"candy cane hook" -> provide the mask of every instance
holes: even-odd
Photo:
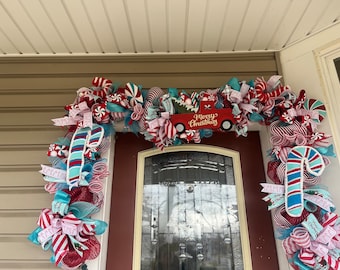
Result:
[[[74,187],[78,186],[81,179],[82,170],[85,162],[84,159],[84,153],[87,147],[92,148],[99,146],[101,142],[104,135],[104,129],[99,125],[94,124],[92,128],[87,127],[78,129],[73,135],[70,147],[70,153],[67,162],[67,173],[66,180],[70,190]]]
[[[311,147],[307,146],[296,146],[289,152],[286,165],[285,190],[285,203],[286,211],[289,215],[293,217],[297,217],[301,216],[303,209],[303,179],[305,167],[310,174],[317,176],[320,176],[324,170],[325,166],[323,159],[321,155],[318,151]]]

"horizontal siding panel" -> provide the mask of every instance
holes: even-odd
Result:
[[[253,79],[259,76],[262,77],[269,77],[274,74],[271,70],[259,73],[245,72],[234,72],[230,73],[222,72],[180,73],[168,74],[157,74],[150,76],[150,74],[94,74],[87,77],[59,78],[25,78],[21,77],[16,79],[14,84],[13,79],[5,78],[0,79],[0,91],[3,89],[24,88],[28,83],[33,84],[40,89],[45,89],[47,85],[63,82],[67,88],[74,87],[75,91],[81,87],[91,87],[91,83],[94,76],[99,75],[112,80],[112,81],[121,83],[123,85],[128,82],[132,82],[136,84],[141,85],[145,88],[150,88],[156,86],[164,88],[171,87],[183,88],[202,87],[200,88],[217,87],[223,85],[232,77],[236,77],[240,80],[246,80]],[[73,102],[73,98],[70,102]]]
[[[42,250],[41,246],[35,245],[28,241],[26,236],[2,236],[0,239],[0,263],[2,259],[3,260],[16,260],[20,262],[20,260],[31,260],[29,261],[38,260],[43,260],[48,261],[51,256],[51,252]],[[23,269],[27,269],[26,267]]]
[[[33,211],[12,211],[8,212],[0,211],[0,217],[1,221],[0,224],[0,228],[1,234],[6,235],[27,235],[31,233],[37,226],[37,221],[40,214],[40,210],[37,210]]]
[[[0,259],[0,269],[5,270],[17,270],[21,269],[38,270],[56,269],[56,267],[51,263],[46,260],[38,261],[34,262],[27,260],[29,261],[24,261],[16,259],[17,260],[10,261],[6,260],[6,262],[2,262]]]
[[[0,165],[0,188],[3,187],[40,187],[44,186],[45,182],[42,176],[39,172],[41,168],[40,165],[24,166],[14,165],[10,166]]]
[[[26,209],[31,210],[39,210],[43,208],[50,207],[53,197],[42,188],[27,188],[21,187],[23,188],[0,188],[0,210],[22,210]]]
[[[147,74],[182,73],[198,73],[210,71],[211,72],[249,72],[249,71],[261,73],[262,72],[275,71],[276,69],[275,62],[271,59],[266,60],[257,60],[252,61],[248,60],[238,61],[226,61],[217,62],[195,61],[195,65],[191,62],[188,63],[180,61],[177,62],[171,61],[165,64],[156,62],[142,63],[137,63],[133,65],[133,72],[131,72],[131,63],[122,63],[116,64],[108,63],[90,64],[87,66],[79,67],[79,64],[54,64],[52,68],[44,64],[30,64],[30,68],[24,66],[15,73],[15,69],[16,65],[6,65],[6,70],[2,71],[0,62],[0,74],[4,77],[9,75],[22,76],[32,75],[34,76],[41,75],[49,76],[47,75],[61,76],[67,74],[68,76],[72,74],[76,76],[98,74],[107,74],[108,72],[112,74],[123,74],[140,73]]]
[[[46,126],[53,127],[53,123],[51,119],[63,117],[64,113],[63,108],[59,108],[48,110],[38,110],[36,109],[32,111],[23,110],[11,108],[7,110],[0,110],[0,130],[2,126],[18,126],[22,125],[26,126],[35,125],[41,125]]]
[[[46,152],[49,145],[50,144],[56,141],[58,137],[61,137],[65,135],[66,131],[58,127],[53,126],[50,128],[31,128],[27,127],[22,129],[17,130],[8,128],[6,129],[0,127],[0,145],[13,145],[30,144],[34,145],[39,144],[46,144]],[[42,137],[41,134],[45,134]]]
[[[129,82],[132,82],[141,86],[146,89],[156,86],[164,88],[170,87],[187,88],[194,88],[198,87],[201,89],[205,89],[211,87],[218,87],[225,84],[230,78],[235,77],[241,80],[247,80],[254,79],[259,76],[261,77],[268,78],[274,73],[272,72],[252,73],[248,72],[238,73],[227,73],[224,72],[220,73],[190,73],[186,74],[182,73],[172,74],[165,74],[153,75],[151,76],[147,74],[115,74],[114,76],[102,74],[105,77],[115,82],[119,82],[122,86]],[[17,78],[14,86],[10,79],[0,79],[1,84],[0,89],[5,89],[12,88],[16,89],[21,87],[23,88],[27,84],[27,80],[33,81],[29,83],[35,84],[38,80],[42,85],[37,87],[45,89],[47,84],[54,84],[63,81],[70,88],[73,84],[75,90],[74,97],[65,104],[72,103],[76,95],[76,90],[82,87],[91,87],[91,83],[94,75],[86,78],[43,78],[35,79]]]
[[[58,76],[62,75],[73,76],[100,74],[133,74],[140,73],[151,74],[174,73],[225,72],[257,72],[270,71],[274,72],[277,70],[275,57],[274,53],[244,54],[239,54],[235,53],[233,54],[198,55],[176,56],[178,55],[141,57],[136,56],[130,57],[97,57],[63,58],[59,58],[56,60],[52,58],[35,58],[34,62],[25,60],[25,56],[19,59],[0,59],[0,74],[4,77],[11,75],[19,76],[26,75],[49,75]]]
[[[0,108],[5,108],[16,107],[20,108],[46,106],[46,105],[54,107],[59,107],[63,108],[67,104],[73,103],[76,95],[76,90],[69,90],[68,92],[55,90],[54,92],[45,90],[39,91],[29,89],[25,91],[14,91],[16,90],[8,91],[0,91]]]
[[[45,164],[47,160],[47,156],[46,154],[48,146],[43,145],[29,146],[20,146],[14,145],[16,146],[5,146],[7,147],[0,146],[0,150],[1,154],[0,159],[0,164],[5,166],[14,164],[19,165],[32,165],[41,164],[41,163]]]

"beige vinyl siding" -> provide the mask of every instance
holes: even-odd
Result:
[[[40,246],[35,246],[27,240],[27,235],[37,226],[36,222],[41,209],[50,206],[53,196],[44,191],[44,182],[39,172],[41,164],[48,164],[46,153],[49,145],[64,134],[63,128],[52,126],[51,119],[64,116],[64,105],[72,103],[75,97],[76,90],[83,86],[90,87],[93,76],[102,76],[122,84],[129,82],[139,84],[146,88],[157,86],[164,88],[175,87],[179,89],[194,90],[215,88],[225,84],[230,78],[234,76],[241,80],[248,80],[260,76],[268,77],[279,72],[275,53],[269,53],[235,54],[192,55],[184,56],[168,55],[164,56],[112,57],[32,57],[4,58],[0,59],[0,269],[52,269],[56,268],[49,262],[51,253],[43,251]]]

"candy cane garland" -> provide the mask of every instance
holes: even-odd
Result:
[[[278,78],[274,76],[267,82],[260,78],[248,83],[240,82],[234,77],[234,83],[219,89],[202,91],[202,97],[195,92],[183,96],[194,108],[198,109],[203,98],[218,100],[213,109],[233,108],[234,117],[237,121],[235,128],[236,134],[246,136],[248,124],[258,120],[250,116],[254,113],[262,117],[261,123],[270,126],[270,141],[273,147],[270,153],[273,159],[268,165],[268,177],[281,187],[281,193],[265,197],[273,210],[273,219],[279,229],[280,237],[290,264],[296,269],[320,269],[321,263],[330,269],[339,269],[338,250],[330,245],[328,254],[324,256],[317,253],[304,242],[304,236],[309,233],[301,227],[310,213],[315,211],[315,217],[324,227],[329,225],[323,222],[327,212],[332,212],[334,205],[330,202],[327,194],[311,187],[319,183],[319,177],[327,164],[330,150],[324,149],[330,145],[325,135],[314,130],[315,126],[321,122],[326,115],[325,106],[319,100],[307,99],[305,91],[301,90],[298,97],[292,93],[289,86],[281,86]],[[139,124],[139,133],[145,135],[145,139],[151,141],[160,150],[171,144],[177,145],[185,141],[199,143],[201,138],[208,137],[209,130],[186,130],[179,135],[171,122],[172,115],[184,112],[175,106],[179,99],[177,89],[169,88],[167,93],[157,86],[149,89],[146,96],[142,94],[142,87],[132,83],[126,84],[124,88],[114,88],[111,81],[101,77],[94,77],[91,88],[83,87],[77,91],[77,98],[73,104],[64,107],[68,112],[68,118],[59,120],[57,125],[69,127],[66,146],[60,142],[50,146],[48,155],[56,174],[56,170],[62,171],[64,177],[57,177],[57,182],[50,182],[44,187],[51,195],[65,189],[65,183],[74,195],[70,195],[74,201],[81,201],[77,196],[77,191],[86,190],[86,195],[93,196],[93,204],[100,209],[103,204],[103,180],[108,174],[106,163],[97,159],[106,149],[109,141],[102,137],[110,132],[108,125],[125,119],[126,129],[135,122]],[[81,255],[75,246],[74,233],[53,236],[53,258],[57,266],[69,269],[76,265],[69,265],[63,258],[74,261],[72,257],[76,251],[82,260],[79,265],[85,265],[85,261],[96,257],[88,257],[86,252]],[[83,229],[77,237],[84,238],[95,235],[93,225],[83,224]],[[52,205],[52,212],[64,220],[67,211],[62,211]],[[51,215],[40,221],[42,225],[55,216]],[[91,244],[85,244],[81,250],[92,249]],[[54,176],[43,173],[46,178]],[[47,231],[40,234],[41,238]],[[197,110],[190,109],[197,114]],[[309,125],[314,125],[312,130]],[[42,246],[46,246],[42,240]],[[326,230],[323,234],[330,232]]]
[[[84,154],[87,147],[92,148],[99,146],[101,142],[104,135],[104,129],[99,125],[95,124],[92,128],[87,127],[78,129],[73,135],[70,147],[70,153],[67,162],[67,172],[66,181],[69,186],[70,191],[74,187],[79,186],[79,181],[82,180],[82,169],[84,165]]]
[[[289,215],[293,217],[297,217],[301,216],[303,209],[303,181],[304,171],[305,167],[310,174],[317,176],[320,176],[324,170],[325,166],[323,159],[321,155],[318,151],[311,147],[307,146],[296,146],[289,152],[286,165],[285,190],[285,203],[286,211]]]

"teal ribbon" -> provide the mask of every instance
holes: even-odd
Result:
[[[332,144],[330,146],[326,147],[319,147],[315,148],[319,153],[323,155],[332,157],[336,157],[336,154],[334,152],[334,148]]]
[[[40,245],[40,242],[38,240],[38,235],[40,231],[41,233],[42,229],[41,227],[37,227],[36,229],[29,234],[27,238],[28,238],[28,240],[37,245]]]
[[[87,182],[91,182],[90,181],[92,178],[93,165],[90,163],[88,163],[84,165],[82,169],[82,173],[84,173],[84,178]]]
[[[165,111],[171,113],[169,114],[173,114],[175,113],[175,109],[173,104],[172,101],[172,97],[171,99],[170,95],[164,95],[162,101],[162,106],[163,106]]]
[[[81,201],[77,201],[77,202],[72,203],[69,208],[69,211],[73,213],[77,218],[82,220],[83,219],[88,217],[95,213],[99,212],[99,208],[96,206],[90,203]]]
[[[66,180],[65,179],[61,179],[49,176],[45,176],[47,175],[43,176],[43,178],[45,181],[57,183],[66,183]]]
[[[94,220],[95,222],[95,231],[97,235],[100,235],[104,233],[105,232],[108,225],[107,223],[101,220]]]
[[[240,91],[241,87],[237,78],[233,77],[226,83],[230,86],[231,86],[231,88],[237,91]]]
[[[168,92],[170,96],[171,97],[178,98],[178,92],[177,88],[168,88]]]
[[[38,227],[28,235],[27,239],[33,243],[37,245],[41,245],[41,244],[38,240],[38,235],[43,229],[40,227]],[[42,247],[42,249],[46,251],[47,250],[51,248],[52,244],[52,239],[48,239],[50,240],[46,241]]]
[[[55,144],[67,146],[70,146],[70,139],[66,137],[60,137],[56,140],[58,141],[55,141]]]
[[[111,87],[110,85],[111,91],[112,93],[116,92],[121,84],[121,82],[115,82],[113,83],[112,83]]]
[[[55,213],[60,213],[61,215],[65,215],[68,213],[69,209],[69,204],[71,199],[70,195],[60,190],[58,190],[55,194],[54,199],[52,202],[52,212]]]
[[[268,210],[271,210],[275,208],[280,206],[285,203],[285,199],[283,195],[284,194],[279,194],[271,193],[264,197],[263,200],[271,202],[270,203],[268,206]]]
[[[250,87],[254,88],[255,86],[255,81],[253,79],[251,80],[247,83]]]
[[[315,240],[321,231],[322,231],[323,227],[318,221],[316,217],[312,214],[313,213],[309,214],[307,218],[301,223],[308,231],[312,239]]]
[[[95,228],[94,228],[96,235],[100,235],[104,233],[105,232],[108,225],[105,221],[94,219],[88,218],[84,218],[82,221],[87,224],[90,225],[95,225]]]
[[[331,197],[329,192],[323,187],[319,185],[316,185],[311,187],[303,190],[305,191],[303,192],[310,194],[321,194],[323,198],[327,199],[327,200],[331,201]]]
[[[152,120],[158,118],[159,118],[158,111],[159,113],[159,108],[154,106],[150,106],[149,108],[148,106],[146,120]]]
[[[250,114],[249,115],[249,120],[253,122],[260,122],[264,121],[264,118],[259,114],[255,112],[254,112]]]
[[[241,112],[240,108],[239,108],[238,104],[234,103],[231,105],[233,106],[232,110],[232,114],[235,116],[239,115]]]
[[[117,104],[113,103],[107,102],[106,109],[111,112],[125,112],[126,109],[123,107]]]
[[[199,131],[201,139],[202,138],[208,138],[212,136],[213,135],[213,131],[210,129],[200,129]]]

